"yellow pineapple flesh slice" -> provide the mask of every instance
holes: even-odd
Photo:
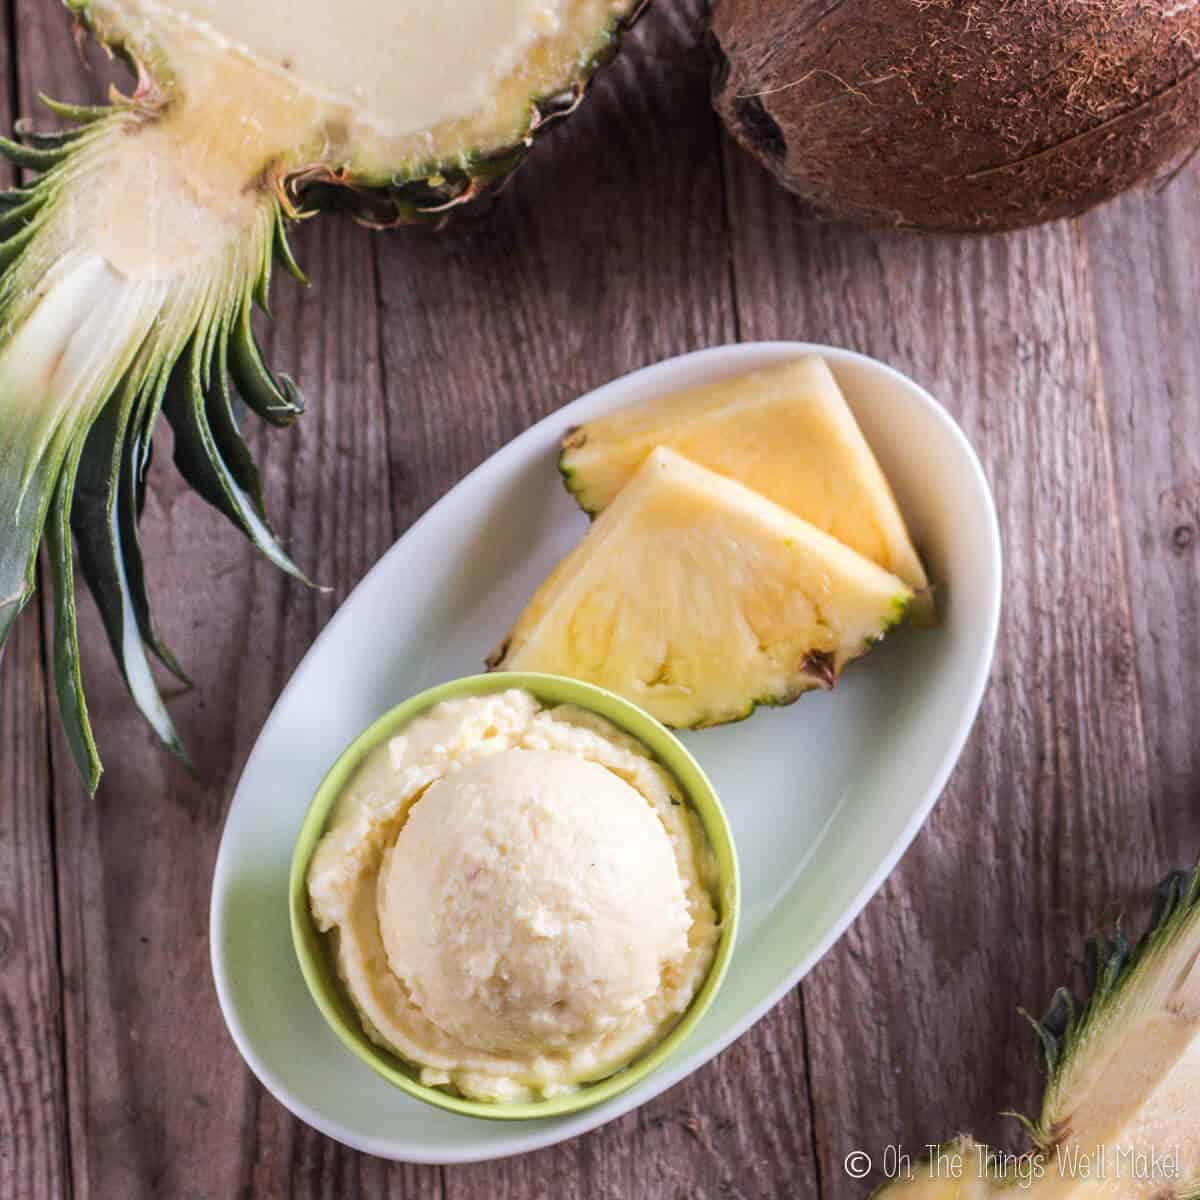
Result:
[[[586,511],[596,514],[607,506],[655,447],[663,444],[710,469],[745,484],[904,580],[915,592],[913,615],[918,624],[933,624],[935,611],[928,580],[890,487],[826,362],[818,356],[809,356],[621,409],[572,430],[564,440],[560,466],[566,484]]]
[[[668,725],[693,728],[747,717],[757,704],[786,704],[813,687],[831,687],[847,662],[860,655],[905,615],[914,593],[903,581],[751,489],[660,447],[652,452],[574,550],[553,571],[488,664],[495,668],[551,672],[584,679],[626,696]]]

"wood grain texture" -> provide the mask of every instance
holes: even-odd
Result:
[[[371,236],[334,217],[304,226],[294,244],[317,286],[307,292],[280,278],[266,345],[309,395],[309,412],[294,431],[256,436],[269,507],[291,552],[330,592],[311,591],[283,578],[180,483],[161,444],[143,533],[153,592],[168,640],[197,684],[169,702],[198,767],[198,783],[165,757],[130,709],[89,604],[84,602],[85,674],[107,772],[96,802],[86,801],[58,732],[49,736],[37,608],[22,621],[0,676],[0,1196],[221,1197],[587,1198],[860,1197],[869,1189],[843,1173],[845,1154],[899,1143],[911,1152],[962,1128],[1012,1144],[1000,1109],[1035,1105],[1036,1060],[1016,1005],[1037,1008],[1069,973],[1085,931],[1134,903],[1165,867],[1188,862],[1200,848],[1197,753],[1188,716],[1200,699],[1198,367],[1191,360],[1200,268],[1193,230],[1200,184],[1191,170],[1163,194],[1127,198],[1087,220],[989,240],[919,240],[816,225],[743,156],[722,143],[709,109],[697,0],[656,6],[566,130],[549,136],[488,215],[440,235]],[[736,338],[796,337],[848,345],[896,363],[945,401],[979,449],[997,492],[1008,565],[1001,649],[980,724],[945,797],[893,879],[811,977],[729,1051],[664,1096],[596,1133],[524,1158],[441,1170],[388,1164],[344,1149],[294,1120],[252,1080],[222,1026],[208,971],[207,916],[211,873],[225,807],[245,757],[284,680],[342,598],[397,535],[468,470],[529,424],[588,389],[643,363]],[[98,99],[108,76],[81,74],[65,16],[52,0],[14,0],[20,106],[30,112],[38,89],[66,99]]]
[[[864,1185],[845,1176],[842,1161],[855,1148],[876,1156],[895,1142],[914,1153],[965,1128],[1003,1144],[1019,1141],[1019,1128],[996,1117],[1001,1108],[1034,1109],[1039,1091],[1032,1042],[1016,1005],[1038,1010],[1069,971],[1085,933],[1156,880],[1165,865],[1155,834],[1157,805],[1150,787],[1123,545],[1117,529],[1108,404],[1098,363],[1092,309],[1093,280],[1078,228],[1067,223],[993,239],[921,239],[815,225],[742,155],[729,151],[735,278],[743,338],[795,337],[849,346],[885,359],[929,387],[951,410],[979,450],[996,492],[1006,559],[1006,595],[999,653],[979,726],[944,798],[897,873],[804,986],[822,1196],[862,1196]]]
[[[1200,260],[1196,235],[1200,177],[1191,167],[1166,186],[1127,196],[1095,213],[1084,222],[1092,274],[1098,350],[1103,367],[1123,542],[1131,583],[1135,668],[1144,704],[1158,843],[1168,858],[1195,852],[1200,843],[1200,750],[1192,718],[1200,703],[1200,382],[1195,336],[1200,316]]]
[[[38,608],[33,604],[16,624],[0,663],[0,866],[0,1195],[18,1200],[36,1200],[61,1194],[67,1185],[69,1166],[62,1031],[62,997],[59,965],[52,835],[48,799],[51,789]]]
[[[39,604],[28,605],[0,655],[0,1196],[29,1200],[61,1195],[68,1182],[69,1170],[62,1020],[62,981],[59,966],[52,822],[48,802],[51,789],[45,673],[43,669]],[[9,127],[15,67],[8,32],[0,40],[0,122]],[[0,4],[3,30],[11,32],[12,13],[8,4]],[[0,187],[16,183],[12,170],[0,165]]]

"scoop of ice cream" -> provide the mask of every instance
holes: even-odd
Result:
[[[606,767],[564,752],[508,750],[472,762],[434,783],[414,805],[393,846],[386,852],[378,882],[378,914],[389,965],[430,1020],[475,1050],[504,1054],[549,1053],[588,1042],[625,1020],[659,990],[663,967],[686,953],[690,918],[684,888],[668,836],[645,797]]]

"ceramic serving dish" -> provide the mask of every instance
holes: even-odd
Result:
[[[229,811],[214,878],[211,918],[212,963],[223,1014],[241,1053],[264,1085],[299,1118],[351,1146],[384,1157],[423,1162],[474,1161],[544,1147],[610,1120],[680,1080],[742,1033],[806,974],[879,887],[922,824],[960,755],[983,693],[997,630],[1001,591],[1000,545],[994,505],[978,459],[953,421],[926,391],[885,365],[846,351],[797,343],[759,343],[712,349],[661,363],[624,377],[564,407],[504,447],[431,508],[375,566],[331,621],[288,683],[247,762]],[[579,1113],[522,1122],[483,1121],[435,1108],[405,1094],[351,1054],[322,1018],[301,977],[289,931],[288,881],[292,850],[310,800],[342,749],[383,713],[425,687],[474,673],[557,559],[575,543],[587,525],[554,470],[559,439],[569,426],[642,399],[811,352],[824,353],[893,487],[938,589],[943,622],[934,630],[903,629],[847,671],[834,692],[808,695],[791,707],[759,712],[744,723],[687,734],[682,738],[720,794],[736,841],[741,868],[740,929],[723,988],[670,1060],[625,1091]]]
[[[503,1120],[526,1120],[561,1116],[586,1109],[620,1094],[662,1066],[686,1040],[712,1002],[725,975],[736,939],[738,904],[738,864],[729,825],[711,783],[679,739],[638,707],[606,690],[570,678],[526,672],[497,672],[458,679],[426,690],[397,706],[371,725],[341,754],[319,787],[298,833],[289,880],[289,902],[292,936],[302,973],[314,1001],[333,1031],[353,1054],[409,1096],[462,1116]],[[569,1094],[529,1103],[489,1103],[470,1100],[419,1082],[418,1071],[367,1037],[338,977],[328,938],[320,933],[311,917],[307,885],[308,866],[337,802],[369,753],[398,733],[415,718],[442,701],[492,694],[512,688],[529,692],[545,705],[570,704],[597,714],[635,738],[668,771],[699,818],[713,852],[718,878],[715,901],[722,930],[709,972],[691,1005],[665,1038],[627,1068]]]

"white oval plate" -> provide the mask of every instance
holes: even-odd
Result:
[[[316,641],[283,692],[246,765],[227,817],[215,873],[211,913],[212,964],[223,1014],[238,1048],[261,1082],[299,1118],[345,1144],[389,1159],[441,1163],[483,1160],[543,1147],[600,1125],[658,1094],[706,1062],[756,1021],[809,971],[881,885],[922,824],[956,763],[980,703],[993,652],[1001,595],[1001,553],[995,508],[978,460],[956,424],[927,393],[892,369],[860,355],[820,346],[784,342],[723,346],[659,363],[610,383],[546,418],[482,464],[409,529],[363,580]],[[737,843],[743,878],[742,928],[728,977],[709,1013],[674,1059],[652,1077],[606,1104],[561,1119],[512,1124],[467,1118],[431,1108],[393,1088],[345,1050],[311,1002],[294,957],[288,924],[287,881],[293,841],[310,798],[342,748],[385,710],[434,683],[475,672],[557,559],[579,538],[588,524],[558,480],[556,446],[567,427],[646,398],[811,352],[825,355],[890,480],[939,590],[944,622],[936,630],[903,629],[847,672],[834,693],[808,696],[790,708],[760,711],[747,722],[685,736],[724,801]]]

